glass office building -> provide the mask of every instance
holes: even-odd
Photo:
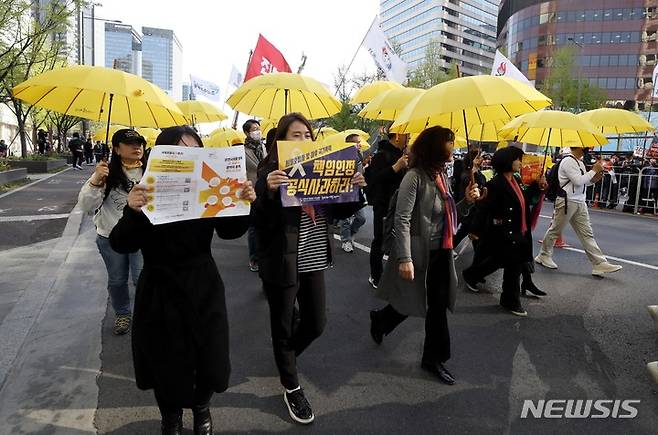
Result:
[[[440,44],[441,56],[441,66],[447,69],[451,63],[458,63],[464,75],[490,74],[496,48],[496,26],[499,0],[380,0],[380,20],[381,26],[387,37],[402,49],[402,56],[411,70],[423,61],[428,45],[433,39]]]
[[[606,91],[610,100],[620,102],[627,100],[647,101],[651,99],[651,90],[653,86],[652,73],[658,58],[658,0],[618,0],[614,2],[607,0],[559,0],[549,1],[527,0],[502,0],[500,7],[497,32],[498,45],[530,80],[535,80],[538,88],[549,75],[553,61],[553,52],[560,47],[572,46],[576,55],[579,75]]]
[[[129,25],[110,23],[105,23],[105,66],[109,68],[113,68],[137,75],[141,75],[141,59],[142,53],[141,38],[137,32]]]
[[[142,74],[143,78],[155,84],[161,88],[176,101],[182,100],[182,47],[180,43],[172,30],[146,27],[142,27],[142,32],[143,36],[142,41]]]

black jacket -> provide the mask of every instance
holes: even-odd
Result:
[[[297,282],[297,253],[300,221],[302,211],[301,207],[283,207],[279,192],[272,192],[267,189],[267,175],[277,167],[273,162],[259,170],[259,178],[255,187],[257,199],[252,205],[252,213],[253,223],[256,229],[259,261],[259,275],[263,281],[280,286],[291,286]],[[329,223],[334,219],[344,219],[350,217],[358,210],[364,206],[364,197],[360,194],[360,201],[353,203],[330,204],[322,207]],[[332,261],[331,248],[332,244],[330,240],[328,253],[330,263]],[[328,233],[329,240],[331,235]]]
[[[120,253],[132,253],[141,249],[144,261],[135,296],[132,327],[132,348],[136,382],[139,389],[159,388],[176,406],[189,407],[193,404],[194,385],[199,382],[216,392],[227,390],[230,371],[228,325],[223,284],[211,252],[211,241],[215,231],[221,239],[234,239],[244,234],[248,226],[248,217],[209,218],[153,226],[144,214],[135,212],[126,205],[123,215],[110,234],[110,242],[113,249]]]
[[[525,190],[520,186],[524,194],[526,209],[526,222],[527,230],[525,234],[521,234],[521,207],[516,194],[512,187],[502,174],[497,174],[486,185],[488,194],[485,199],[477,203],[475,215],[471,223],[470,232],[478,235],[483,247],[493,255],[501,256],[505,261],[520,262],[532,261],[531,203],[539,188],[536,183],[529,188]],[[513,177],[513,182],[518,183],[517,179]]]
[[[395,191],[399,188],[406,171],[402,170],[396,173],[392,167],[403,155],[403,151],[397,148],[387,140],[379,141],[377,152],[374,155],[369,166],[365,170],[365,176],[368,186],[367,190],[368,202],[374,208],[380,208],[387,209],[390,201]]]

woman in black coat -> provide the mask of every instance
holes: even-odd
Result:
[[[286,185],[288,178],[286,172],[278,169],[278,157],[277,140],[297,141],[312,140],[312,126],[301,114],[291,113],[281,118],[278,123],[275,141],[266,159],[262,161],[256,188],[258,198],[254,204],[253,211],[258,243],[259,272],[270,308],[272,342],[275,359],[284,391],[284,401],[293,420],[302,424],[310,424],[314,419],[314,415],[299,383],[296,362],[299,356],[322,332],[326,323],[324,271],[332,264],[331,245],[328,223],[350,217],[363,206],[363,198],[360,192],[360,202],[333,204],[323,206],[283,207],[280,197],[280,186]],[[355,186],[363,186],[365,181],[362,175],[356,171],[352,181]],[[299,318],[297,323],[295,301],[299,304]]]
[[[246,233],[249,223],[248,216],[241,217],[197,219],[154,226],[140,210],[146,203],[146,188],[137,184],[128,195],[128,203],[121,218],[110,234],[110,242],[113,249],[121,253],[143,251],[144,265],[136,292],[133,317],[132,342],[133,358],[137,387],[144,390],[153,388],[162,417],[162,434],[179,434],[182,430],[182,408],[192,408],[194,415],[194,434],[209,434],[213,432],[208,402],[214,392],[222,392],[227,389],[230,371],[227,317],[223,284],[211,252],[211,241],[215,232],[223,239],[235,239]],[[167,128],[157,137],[156,144],[176,144],[184,146],[203,146],[200,138],[189,126]],[[242,200],[255,201],[255,194],[251,183],[247,181],[241,195]]]
[[[520,301],[520,278],[524,263],[532,261],[531,200],[535,192],[532,188],[524,191],[513,173],[520,171],[523,151],[515,147],[508,147],[496,151],[492,159],[492,166],[496,174],[487,184],[488,196],[477,205],[475,217],[470,230],[471,237],[479,241],[479,255],[473,264],[462,273],[468,286],[474,288],[488,275],[500,268],[504,269],[500,306],[519,316],[528,316]]]

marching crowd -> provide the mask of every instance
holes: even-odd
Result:
[[[213,235],[232,240],[248,233],[249,269],[258,273],[269,305],[273,353],[290,418],[303,425],[314,421],[314,413],[299,381],[297,361],[310,344],[321,335],[327,321],[324,271],[332,266],[331,224],[338,223],[343,251],[354,252],[353,238],[365,222],[364,206],[372,206],[374,235],[370,249],[370,283],[383,306],[370,312],[370,335],[377,345],[409,316],[425,318],[425,337],[420,366],[448,385],[455,384],[455,376],[445,367],[452,351],[446,310],[454,310],[459,282],[454,258],[459,245],[471,239],[474,249],[473,263],[460,273],[468,289],[478,292],[489,274],[503,268],[501,307],[516,316],[527,316],[520,295],[546,296],[532,281],[535,263],[554,270],[558,267],[552,257],[553,244],[566,224],[572,224],[592,264],[592,275],[602,276],[622,268],[607,261],[594,239],[585,200],[586,188],[603,177],[604,168],[600,161],[587,170],[582,160],[584,150],[574,148],[548,175],[525,187],[518,176],[524,152],[512,145],[494,152],[490,163],[495,175],[487,182],[481,171],[485,163],[477,149],[471,152],[452,170],[454,132],[441,126],[426,128],[410,147],[408,135],[391,133],[377,144],[377,152],[365,159],[359,154],[359,170],[351,181],[359,193],[359,201],[318,206],[283,207],[278,190],[288,182],[287,172],[279,170],[277,142],[314,140],[310,122],[297,112],[283,116],[264,141],[257,119],[244,123],[247,177],[239,198],[251,203],[251,216],[191,220],[153,226],[141,211],[148,201],[147,188],[139,183],[146,165],[145,139],[132,129],[119,130],[113,135],[109,162],[102,158],[79,194],[81,209],[95,213],[98,249],[107,269],[110,301],[116,315],[114,334],[132,333],[132,351],[137,387],[153,391],[162,416],[161,433],[181,434],[183,408],[193,409],[195,434],[213,433],[209,404],[212,395],[227,390],[230,370],[227,314],[223,284],[210,250]],[[554,217],[538,255],[533,257],[532,230],[536,223],[544,196],[552,192],[556,195]],[[203,141],[192,127],[182,126],[163,129],[155,143],[202,148]],[[132,309],[128,289],[129,277],[137,289]],[[361,137],[352,134],[345,139],[358,147]]]

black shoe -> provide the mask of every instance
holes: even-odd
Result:
[[[370,317],[371,323],[370,330],[370,334],[374,342],[379,345],[382,343],[384,334],[378,327],[377,311],[372,310],[374,311],[370,311]]]
[[[213,431],[212,420],[210,410],[208,404],[203,406],[196,406],[193,408],[194,424],[194,435],[212,435]]]
[[[181,435],[183,430],[182,415],[183,413],[181,408],[179,410],[162,415],[161,427],[161,431],[162,435]]]
[[[471,291],[474,292],[478,292],[480,291],[477,286],[480,281],[478,280],[473,279],[464,271],[462,274],[464,280],[467,288]]]
[[[521,292],[523,296],[526,296],[528,292],[536,296],[545,296],[548,294],[547,293],[541,290],[532,282],[528,284],[525,283],[527,282],[522,282],[521,287]]]
[[[300,388],[290,393],[284,391],[284,401],[287,405],[290,416],[295,421],[302,424],[308,424],[312,423],[314,419],[314,415],[310,405],[305,396],[302,389]]]
[[[421,363],[421,367],[425,370],[437,376],[443,382],[448,385],[454,385],[456,381],[452,375],[445,367],[442,363],[435,363],[424,361]]]
[[[527,313],[520,303],[520,302],[515,303],[511,304],[505,304],[502,302],[499,304],[504,308],[509,311],[516,316],[525,317],[527,316]]]

